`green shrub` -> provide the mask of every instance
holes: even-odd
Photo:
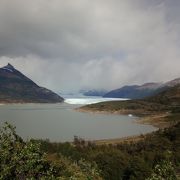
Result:
[[[95,164],[89,163],[83,160],[79,160],[78,162],[74,162],[71,160],[61,155],[52,160],[48,159],[48,155],[45,154],[40,148],[40,144],[38,141],[32,140],[26,142],[20,137],[16,133],[14,127],[7,123],[5,125],[0,131],[0,180],[19,179],[32,179],[30,180],[37,179],[45,179],[49,180],[53,179],[74,180],[91,180],[95,179],[97,180],[101,180],[101,178]]]
[[[50,179],[54,177],[53,174],[53,169],[47,161],[45,160],[44,155],[40,150],[39,145],[38,143],[26,142],[25,142],[16,134],[15,129],[14,127],[7,123],[5,123],[5,125],[0,131],[0,179],[4,179],[2,180],[9,179],[35,179],[46,178]]]

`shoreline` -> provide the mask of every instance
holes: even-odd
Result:
[[[161,129],[166,128],[171,126],[170,123],[163,121],[164,118],[168,116],[168,113],[157,113],[145,115],[140,114],[140,111],[138,111],[138,113],[131,110],[127,110],[109,111],[104,111],[88,109],[83,109],[83,106],[80,107],[72,109],[79,112],[97,114],[106,114],[113,115],[111,114],[118,115],[128,115],[133,118],[133,117],[137,117],[137,119],[135,119],[134,118],[133,123],[148,125],[154,126],[156,129],[149,133],[151,133],[156,131],[159,129]],[[90,142],[97,144],[95,145],[112,144],[117,144],[127,142],[136,142],[143,139],[149,132],[148,133],[131,135],[132,136],[127,136],[114,138],[100,139],[93,140]],[[0,103],[0,105],[4,105],[27,104],[63,104],[61,103],[26,103],[20,102],[22,103],[6,103],[4,104]]]
[[[137,117],[137,120],[133,121],[136,123],[140,124],[151,125],[155,127],[156,128],[163,129],[171,126],[169,122],[165,121],[165,119],[169,114],[168,112],[154,113],[148,113],[144,114],[140,113],[141,111],[124,110],[112,111],[104,111],[88,109],[83,109],[81,106],[80,108],[76,108],[75,111],[86,113],[99,114],[106,114],[113,115],[111,114],[118,115],[126,115],[132,117]]]
[[[140,114],[140,111],[135,113],[134,114],[132,110],[128,110],[110,111],[104,111],[88,109],[83,109],[81,106],[80,108],[76,108],[75,111],[86,113],[91,113],[96,114],[96,113],[100,114],[104,114],[127,115],[132,115],[132,117],[136,117],[139,118],[133,121],[135,123],[147,125],[150,125],[156,128],[156,130],[152,131],[153,132],[143,134],[128,136],[123,137],[119,138],[97,140],[91,141],[97,145],[114,145],[124,143],[128,143],[137,142],[144,139],[146,136],[161,129],[167,128],[172,126],[171,122],[165,121],[165,118],[170,114],[166,112],[147,114],[149,115]]]
[[[165,121],[165,118],[167,118],[169,114],[170,113],[157,113],[159,114],[148,115],[150,116],[141,117],[134,122],[136,123],[148,125],[151,125],[159,129],[162,129],[166,128],[171,127],[171,123],[167,121]]]
[[[149,133],[144,133],[146,134],[141,134],[137,135],[127,136],[119,138],[107,139],[103,139],[91,141],[94,143],[96,144],[94,145],[115,145],[123,143],[132,143],[137,142],[144,139],[148,134],[151,134]],[[153,131],[150,133],[154,132],[156,131]]]
[[[83,107],[76,108],[73,110],[80,112],[86,113],[99,114],[107,114],[112,115],[110,114],[121,115],[133,115],[137,117],[138,116],[134,114],[136,113],[132,113],[132,111],[128,110],[122,110],[114,111],[110,111],[102,110],[104,111],[99,110],[89,109],[85,108],[87,109],[82,108],[85,106],[81,106]]]
[[[66,102],[63,101],[61,102],[53,102],[55,103],[51,102],[0,102],[0,105],[22,105],[20,104],[24,105],[22,104],[28,104],[26,105],[31,104],[61,104]]]

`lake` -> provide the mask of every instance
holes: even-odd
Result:
[[[13,125],[16,126],[16,130],[19,135],[25,139],[35,138],[38,139],[48,139],[51,141],[62,141],[60,142],[68,141],[72,141],[75,135],[88,140],[106,139],[117,138],[134,135],[146,133],[155,130],[154,126],[146,125],[142,125],[133,122],[138,118],[122,115],[106,114],[102,114],[84,113],[75,111],[74,108],[80,106],[76,104],[71,103],[71,104],[64,103],[60,104],[24,104],[2,105],[0,107],[0,125],[2,126],[3,122],[7,121]]]

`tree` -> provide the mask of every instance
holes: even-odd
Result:
[[[38,141],[32,140],[25,142],[21,137],[16,134],[15,127],[5,122],[5,126],[0,129],[0,180],[19,179],[32,179],[30,180],[40,179],[44,180],[46,179],[50,180],[59,179],[65,180],[68,179],[77,180],[75,179],[83,180],[88,179],[86,180],[91,180],[95,179],[99,180],[103,179],[99,175],[96,165],[91,164],[83,160],[77,162],[73,162],[73,161],[60,155],[58,158],[56,154],[54,157],[56,158],[53,160],[48,160],[48,156],[40,149],[40,144]]]
[[[145,180],[177,180],[176,174],[174,169],[173,165],[170,160],[171,154],[170,150],[169,152],[168,150],[166,153],[166,158],[167,159],[163,160],[155,166],[152,173],[150,177]]]
[[[54,177],[53,174],[53,167],[51,167],[49,163],[45,160],[44,155],[45,154],[40,151],[40,144],[29,141],[30,142],[24,142],[22,138],[17,135],[13,126],[5,122],[5,126],[0,130],[0,179],[28,179],[32,178],[35,179],[46,178],[51,179]]]

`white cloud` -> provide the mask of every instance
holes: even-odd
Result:
[[[120,1],[116,0],[78,0],[74,1],[70,0],[30,0],[0,0],[0,65],[5,65],[8,61],[39,84],[57,91],[66,90],[75,90],[83,87],[96,88],[104,88],[111,89],[119,87],[125,84],[137,83],[141,83],[149,81],[166,81],[180,76],[180,72],[178,67],[180,67],[180,55],[179,51],[180,45],[180,23],[179,16],[180,0],[174,0],[170,1],[166,0],[124,0]]]

